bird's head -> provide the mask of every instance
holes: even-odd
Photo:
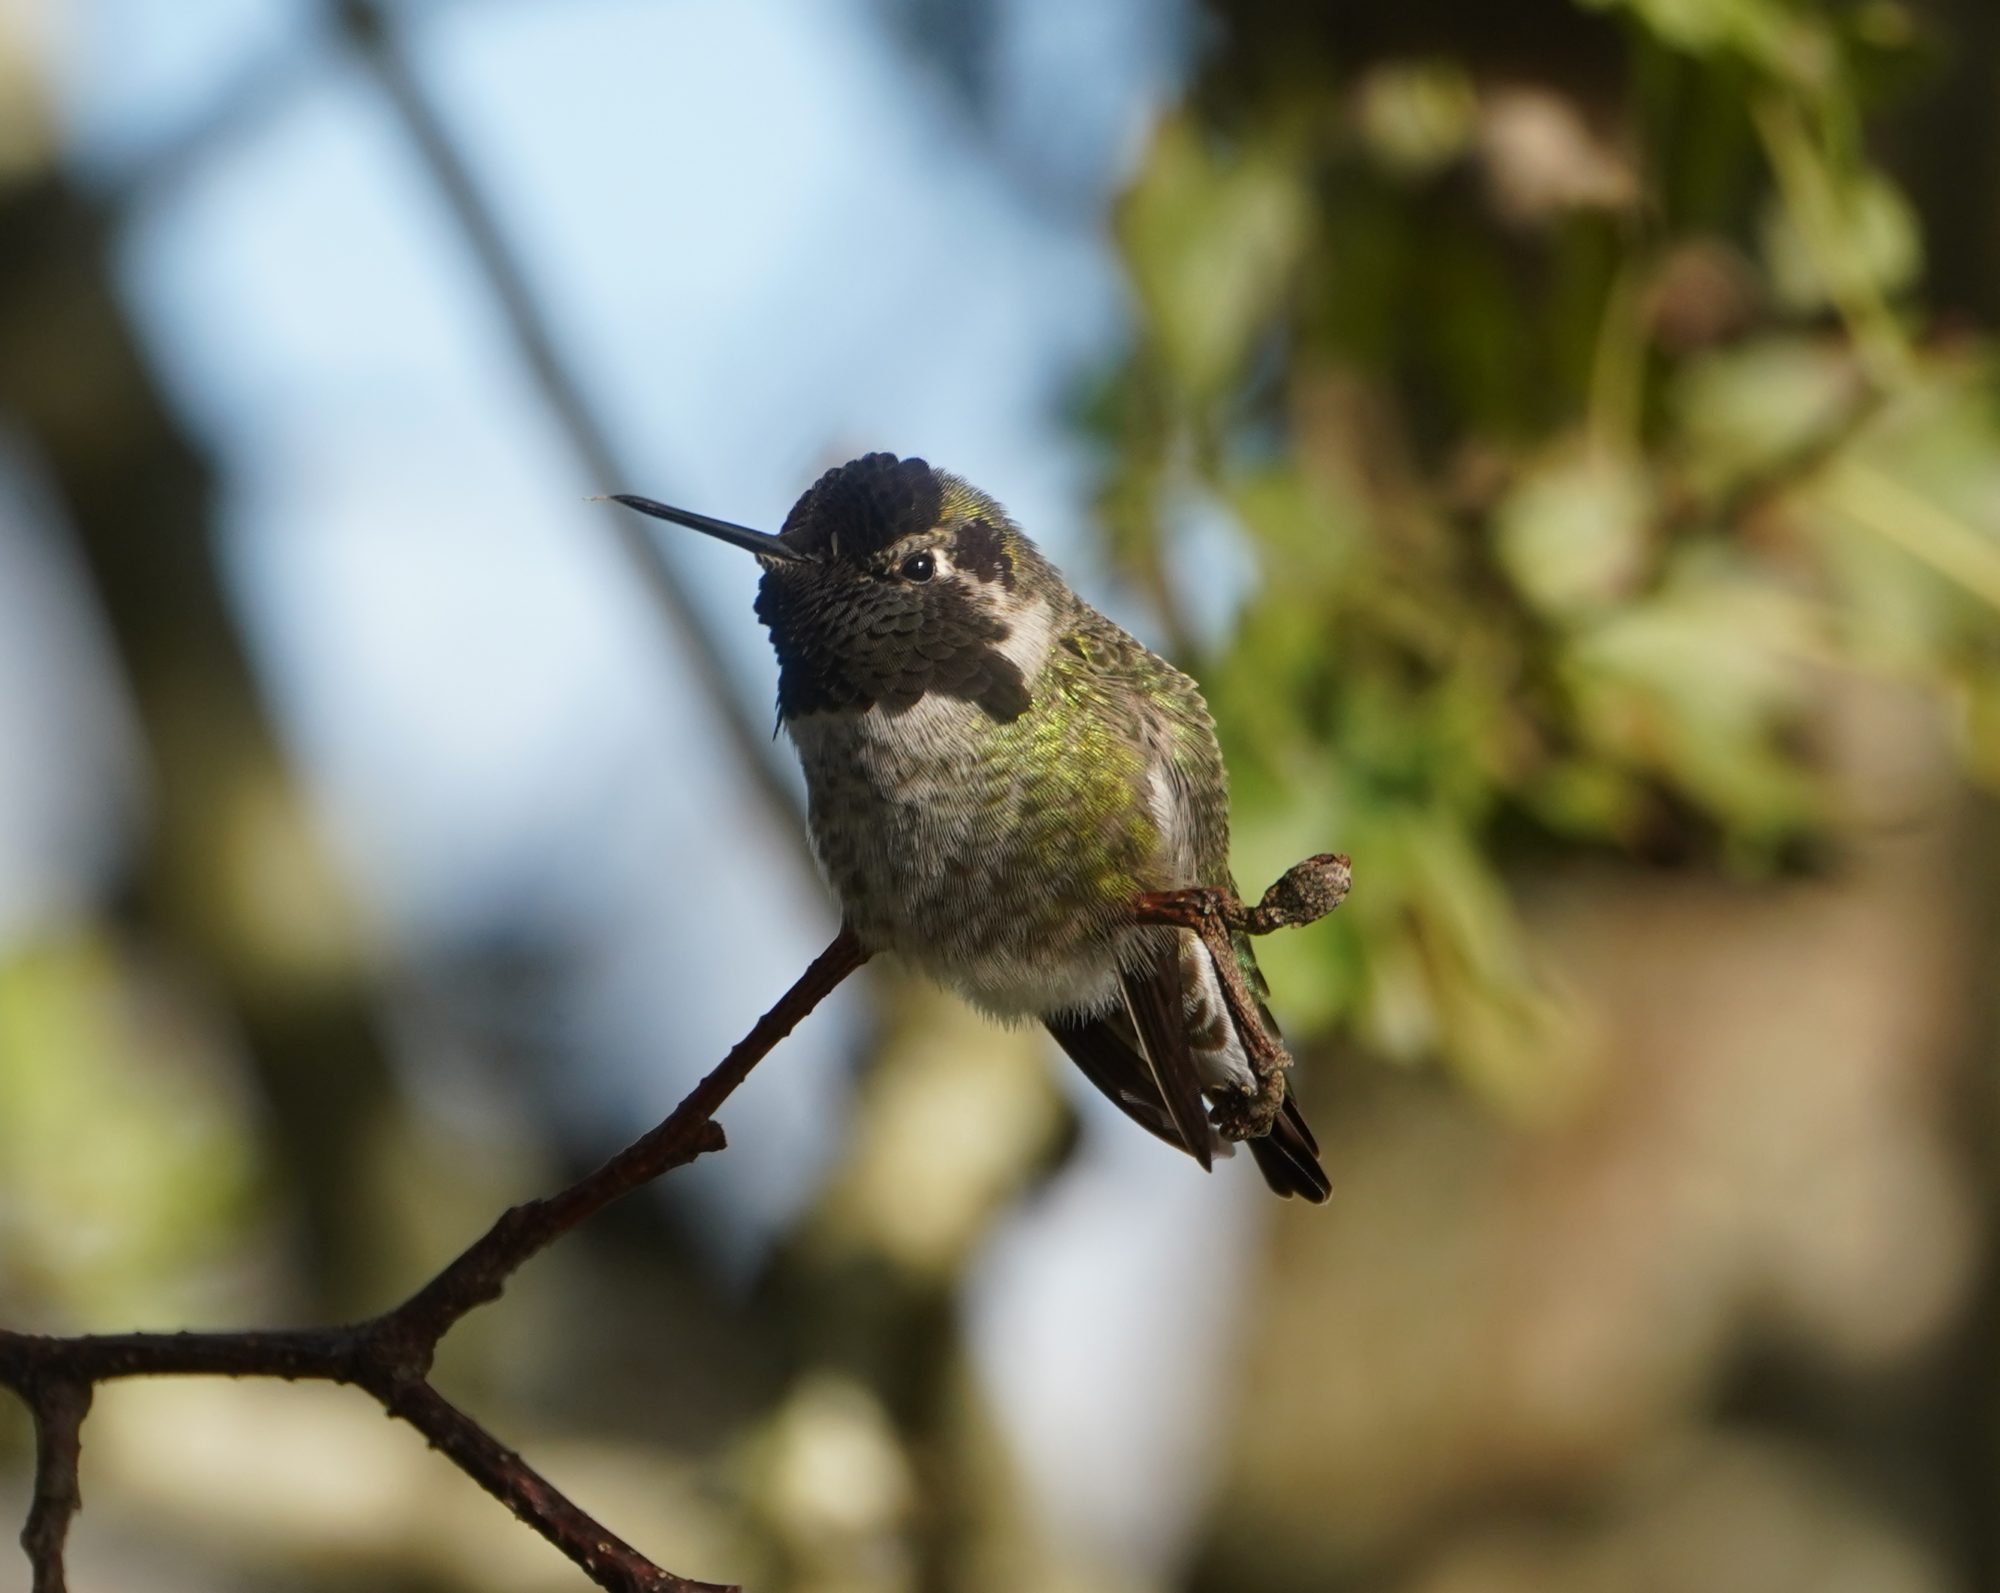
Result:
[[[624,494],[614,500],[754,552],[764,569],[755,610],[769,631],[780,665],[779,711],[787,720],[819,712],[905,711],[932,694],[962,699],[1005,721],[1026,711],[1061,579],[993,499],[922,460],[876,452],[828,471],[798,500],[776,536]]]

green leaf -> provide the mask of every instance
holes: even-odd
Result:
[[[1835,79],[1839,64],[1837,47],[1823,20],[1784,0],[1580,0],[1591,9],[1625,11],[1637,19],[1661,43],[1689,54],[1713,59],[1734,58],[1778,79],[1802,86],[1823,87]]]
[[[1479,107],[1477,93],[1470,75],[1457,61],[1436,60],[1388,62],[1368,72],[1356,90],[1356,114],[1362,138],[1375,159],[1390,170],[1409,179],[1427,176],[1454,162],[1468,150],[1475,134]]]
[[[1602,609],[1637,589],[1649,565],[1649,525],[1655,513],[1650,484],[1643,470],[1632,460],[1606,449],[1569,443],[1525,471],[1498,506],[1494,523],[1497,557],[1517,589],[1532,606],[1558,619]]]
[[[1916,214],[1900,189],[1879,173],[1865,170],[1839,175],[1828,171],[1815,216],[1808,221],[1775,200],[1766,211],[1762,243],[1777,298],[1789,309],[1814,313],[1837,304],[1856,286],[1886,298],[1901,293],[1915,283],[1924,259]]]
[[[1850,350],[1838,340],[1784,334],[1704,355],[1689,363],[1671,389],[1669,405],[1688,483],[1701,495],[1717,496],[1749,478],[1781,469],[1789,460],[1805,460],[1819,445],[1834,438],[1865,397],[1866,381]]]
[[[1139,299],[1144,327],[1157,349],[1167,374],[1185,397],[1199,404],[1213,401],[1241,370],[1258,333],[1275,316],[1282,287],[1299,262],[1308,230],[1308,206],[1297,173],[1269,147],[1250,147],[1223,154],[1214,151],[1189,119],[1176,116],[1162,122],[1144,167],[1117,214],[1117,231]]]
[[[1777,842],[1821,819],[1816,784],[1789,749],[1785,733],[1804,711],[1805,663],[1823,647],[1809,606],[1715,548],[1686,556],[1658,595],[1643,604],[1611,613],[1575,637],[1561,655],[1560,672],[1575,704],[1579,729],[1590,746],[1615,762],[1653,772],[1706,807],[1753,847]]]

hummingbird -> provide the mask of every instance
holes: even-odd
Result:
[[[1228,885],[1228,781],[1211,717],[1197,684],[1084,601],[993,498],[921,459],[874,452],[826,472],[799,498],[776,535],[623,493],[612,501],[748,550],[763,568],[755,608],[778,657],[777,715],[804,769],[812,845],[852,931],[871,952],[889,952],[1003,1022],[1040,1021],[1090,1082],[1139,1125],[1207,1168],[1229,1148],[1230,1103],[1252,1097],[1257,1083],[1207,946],[1192,930],[1133,924],[1130,905],[1141,892]],[[1289,1090],[1266,1132],[1246,1141],[1265,1180],[1276,1193],[1323,1202],[1331,1192],[1314,1137]],[[1247,936],[1232,946],[1273,1042],[1278,1036]]]

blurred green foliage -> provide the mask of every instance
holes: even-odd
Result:
[[[1274,980],[1301,1026],[1344,1025],[1397,1058],[1440,1054],[1501,1098],[1532,1107],[1562,1075],[1564,1012],[1523,959],[1507,868],[1581,847],[1766,872],[1824,852],[1846,822],[1824,772],[1841,679],[1860,670],[1923,682],[1950,704],[1973,773],[2000,782],[2000,420],[1991,347],[1929,326],[1919,308],[1924,248],[1912,205],[1869,150],[1873,124],[1921,74],[1929,41],[1901,3],[1796,5],[1782,0],[1515,0],[1483,26],[1431,28],[1343,5],[1285,14],[1249,0],[1216,6],[1227,43],[1153,142],[1115,220],[1135,304],[1136,336],[1086,407],[1105,459],[1101,507],[1116,565],[1155,601],[1174,645],[1195,658],[1229,744],[1242,876],[1258,884],[1299,854],[1335,844],[1357,858],[1357,891],[1329,930],[1271,945]],[[1254,549],[1258,575],[1217,655],[1200,659],[1180,615],[1171,504],[1193,497],[1231,516]],[[1516,23],[1535,39],[1530,59],[1484,46]]]
[[[257,1177],[254,1114],[208,1047],[208,1036],[184,1005],[99,935],[80,933],[51,939],[0,962],[0,1298],[18,1313],[26,1301],[52,1330],[91,1320],[173,1325],[227,1297],[228,1283],[217,1271],[239,1242]]]

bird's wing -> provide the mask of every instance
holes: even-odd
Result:
[[[1082,1019],[1059,1017],[1045,1018],[1046,1027],[1088,1080],[1138,1125],[1180,1151],[1186,1148],[1174,1118],[1138,1048],[1136,1036],[1122,1011],[1108,1016]],[[1295,1101],[1288,1098],[1269,1135],[1246,1141],[1262,1176],[1274,1192],[1319,1203],[1328,1199],[1332,1187],[1317,1158],[1318,1146]]]
[[[1173,937],[1163,937],[1158,953],[1143,968],[1123,976],[1123,1007],[1093,1018],[1056,1015],[1044,1018],[1045,1026],[1089,1080],[1132,1119],[1153,1134],[1191,1155],[1206,1170],[1212,1165],[1212,1134],[1185,1028],[1181,963]]]
[[[1184,1002],[1184,979],[1178,935],[1162,935],[1145,965],[1122,976],[1121,984],[1125,1007],[1137,1031],[1141,1049],[1159,1093],[1170,1112],[1183,1145],[1206,1171],[1211,1165],[1211,1131],[1189,1038]]]
[[[1185,1149],[1173,1116],[1138,1049],[1136,1037],[1122,1011],[1109,1016],[1085,1018],[1054,1016],[1044,1018],[1046,1028],[1083,1074],[1106,1097],[1138,1125],[1176,1149]]]

